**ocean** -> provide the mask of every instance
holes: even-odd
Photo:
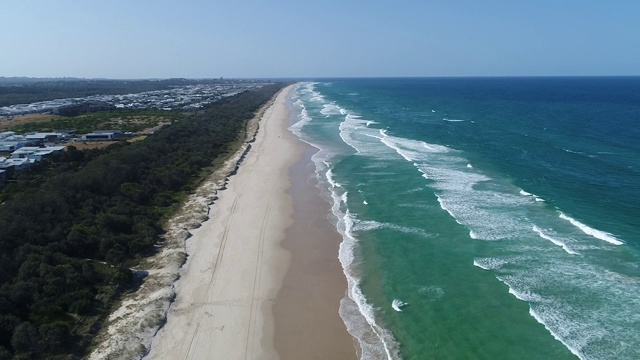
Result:
[[[343,237],[339,257],[349,284],[348,297],[341,302],[340,313],[350,333],[360,342],[361,359],[640,359],[640,77],[550,78],[459,78],[339,79],[299,83],[290,96],[291,132],[319,150],[313,157],[322,194],[333,206],[329,217]]]

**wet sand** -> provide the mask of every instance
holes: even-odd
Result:
[[[275,343],[276,349],[283,359],[357,359],[353,338],[347,333],[346,328],[338,313],[338,308],[347,288],[347,283],[338,256],[339,245],[342,239],[326,216],[330,213],[330,204],[321,198],[314,172],[315,167],[310,158],[316,150],[306,146],[305,154],[290,170],[292,185],[288,192],[293,197],[293,224],[287,231],[282,246],[292,254],[290,266],[273,308],[275,319]]]

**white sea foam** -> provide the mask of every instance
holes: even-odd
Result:
[[[520,300],[528,302],[531,316],[540,323],[560,342],[581,359],[610,359],[625,358],[637,352],[637,334],[629,331],[640,319],[636,309],[640,304],[640,280],[585,262],[582,257],[555,256],[546,252],[543,258],[526,249],[526,255],[514,256],[508,260],[517,266],[507,268],[495,267],[491,270],[497,273],[496,278],[508,286],[510,293]],[[615,304],[604,300],[606,299],[615,299]]]
[[[392,301],[392,305],[391,305],[394,310],[398,312],[402,312],[402,308],[409,304],[398,299],[395,299]]]
[[[367,176],[391,176],[396,174],[394,172],[384,171],[374,171],[370,172],[367,172]]]
[[[472,169],[470,168],[474,168],[473,167],[470,163],[466,165],[466,167]]]
[[[565,151],[570,153],[579,154],[584,154],[583,152],[568,150],[570,149],[562,149]]]
[[[509,263],[509,261],[505,259],[493,258],[476,258],[473,262],[474,266],[478,267],[485,270],[493,270],[498,269],[505,265]]]
[[[459,119],[453,119],[443,118],[442,120],[449,122],[463,122],[467,120]]]
[[[390,223],[386,223],[368,220],[361,221],[355,221],[351,229],[355,232],[366,231],[371,231],[381,229],[389,229],[407,234],[419,235],[419,236],[427,238],[432,236],[425,230],[420,228],[403,226],[395,224]]]
[[[348,192],[344,191],[340,197],[341,202],[346,205],[347,203],[347,198]]]
[[[406,193],[413,193],[423,191],[426,189],[423,187],[415,187],[417,188],[408,189],[405,191],[403,192]],[[398,206],[400,206],[399,204]]]
[[[327,103],[329,104],[324,104],[322,109],[320,113],[327,116],[336,115],[341,115],[343,109],[333,103]]]
[[[304,105],[302,103],[297,106],[300,108],[300,113],[297,117],[298,120],[289,127],[289,130],[297,136],[301,138],[302,136],[302,129],[312,121],[312,119]]]
[[[458,152],[447,147],[411,140],[397,138],[384,133],[381,142],[393,149],[406,160],[411,162],[422,173],[424,178],[433,182],[428,185],[436,190],[436,195],[442,209],[446,211],[460,224],[468,227],[473,238],[485,240],[497,240],[517,238],[524,233],[529,226],[521,220],[525,216],[513,216],[514,213],[525,212],[522,206],[528,204],[524,200],[505,191],[494,191],[495,186],[486,190],[479,190],[476,186],[482,183],[489,183],[493,180],[479,172],[463,170],[469,162],[458,154]]]
[[[525,191],[521,189],[520,189],[519,193],[524,196],[531,197],[536,201],[539,202],[544,202],[544,199],[543,199],[536,195]]]
[[[449,148],[439,145],[431,144],[421,141],[406,139],[393,136],[387,134],[387,131],[381,129],[380,133],[383,137],[379,140],[388,147],[394,150],[407,161],[412,162],[428,160],[432,154],[443,153],[449,152]]]
[[[556,245],[561,247],[564,251],[572,255],[578,255],[578,253],[572,250],[562,241],[558,239],[552,237],[544,233],[539,227],[535,226],[533,226],[533,231],[537,233],[540,237],[549,241]]]
[[[302,93],[309,96],[310,100],[310,101],[317,102],[321,102],[319,103],[325,102],[324,96],[322,94],[315,90],[315,85],[319,84],[316,82],[311,82],[309,83],[304,83],[301,90]]]
[[[441,208],[447,212],[459,225],[465,225],[459,221],[456,217],[454,213],[449,209],[447,207],[442,199],[440,195],[436,194],[437,201],[439,202]]]
[[[531,293],[528,293],[520,292],[510,287],[508,291],[511,294],[518,299],[524,301],[530,302],[535,301],[539,301],[540,297],[535,294]]]
[[[437,181],[431,186],[441,191],[435,194],[441,208],[450,214],[458,224],[463,225],[469,228],[469,236],[474,239],[491,241],[517,238],[524,234],[527,225],[522,218],[513,216],[514,213],[526,211],[522,208],[523,201],[512,195],[490,191],[480,191],[475,189],[475,185],[483,181],[483,175],[476,176],[459,171],[442,171],[438,169],[426,169],[420,166],[425,178]]]
[[[454,152],[432,154],[431,159],[418,162],[417,167],[426,179],[433,181],[429,186],[437,190],[436,195],[442,209],[446,211],[460,224],[469,228],[471,236],[476,239],[489,240],[516,239],[524,234],[529,227],[524,215],[528,202],[516,195],[509,193],[509,189],[477,171],[471,172],[463,168],[469,163]]]
[[[376,359],[385,358],[389,360],[395,359],[399,359],[398,350],[398,346],[392,334],[377,323],[375,317],[375,310],[372,305],[368,303],[360,288],[354,261],[354,252],[357,242],[356,238],[352,235],[352,231],[354,220],[348,209],[342,214],[338,207],[334,207],[334,215],[338,217],[338,229],[343,236],[343,240],[340,245],[339,252],[339,259],[342,265],[348,284],[348,296],[358,307],[359,313],[370,326],[365,332],[361,333],[352,332],[351,334],[357,338],[363,353],[362,359]],[[342,318],[347,323],[354,321],[349,318]],[[348,324],[346,328],[351,328]]]
[[[357,221],[356,223],[355,221],[351,227],[352,232],[353,231],[369,231],[378,229],[382,228],[386,226],[386,224],[380,222],[374,221]]]
[[[316,95],[311,97],[311,101],[320,102],[324,102],[324,97],[322,95],[318,94]]]
[[[345,116],[344,121],[340,123],[339,128],[340,132],[340,136],[344,143],[356,150],[356,154],[385,158],[388,156],[382,150],[385,150],[379,146],[379,140],[381,137],[379,134],[380,130],[369,126],[376,123],[370,120],[366,120],[357,115],[347,113]]]
[[[563,340],[563,338],[559,336],[556,332],[545,323],[544,319],[533,310],[530,305],[529,313],[538,323],[542,324],[553,337],[564,345],[569,351],[580,359],[583,360],[587,359],[585,356],[580,350],[575,348]]]
[[[347,298],[341,300],[339,313],[346,325],[348,331],[357,340],[363,360],[384,359],[392,360],[399,359],[398,346],[391,332],[379,325],[376,321],[375,310],[372,305],[368,303],[359,286],[359,280],[357,266],[355,261],[354,250],[358,243],[352,232],[356,221],[346,207],[348,200],[347,193],[340,193],[344,190],[331,185],[328,189],[334,202],[331,210],[336,221],[336,228],[342,235],[343,239],[339,248],[339,257],[348,285]],[[315,159],[317,176],[321,179],[320,174],[330,169],[328,163]],[[327,179],[334,177],[324,174]]]
[[[348,198],[347,191],[342,193],[343,189],[333,186],[329,180],[334,177],[330,174],[324,174],[329,186],[328,190],[333,201],[331,212],[336,220],[336,228],[342,234],[343,240],[340,245],[338,258],[342,266],[348,285],[347,297],[341,301],[339,313],[346,325],[348,331],[358,342],[361,352],[361,359],[365,360],[382,359],[394,360],[400,358],[398,351],[398,345],[391,332],[381,326],[376,322],[375,309],[367,300],[360,288],[357,266],[355,260],[354,251],[358,241],[353,235],[353,231],[356,221],[347,208]],[[316,173],[319,177],[322,170],[329,172],[328,162],[316,161]]]
[[[600,335],[589,334],[585,333],[585,327],[575,322],[563,314],[561,305],[549,299],[544,298],[526,289],[530,286],[528,286],[517,280],[515,276],[502,277],[498,276],[497,278],[508,286],[510,294],[514,295],[518,300],[529,302],[529,313],[536,321],[544,326],[554,338],[560,342],[575,355],[580,359],[601,358],[588,356],[582,350],[591,341],[593,337],[599,337]],[[516,290],[516,287],[522,287],[522,290]]]
[[[326,179],[329,184],[333,187],[340,188],[341,186],[339,183],[334,180],[333,175],[332,169],[328,169],[326,172]]]
[[[625,244],[613,235],[609,233],[592,228],[562,213],[558,216],[562,219],[567,221],[578,228],[583,232],[593,237],[610,243],[614,245],[621,245]]]
[[[382,140],[384,144],[393,149],[399,154],[409,161],[413,162],[423,160],[427,160],[431,154],[438,153],[446,153],[450,151],[449,147],[435,144],[431,144],[421,141],[401,138],[389,135],[388,135],[387,131],[380,131],[383,136]]]
[[[358,116],[347,114],[344,121],[339,124],[340,136],[345,143],[355,149],[357,154],[358,154],[362,151],[356,146],[356,142],[353,138],[353,131],[358,127],[357,124]]]
[[[418,289],[418,293],[426,295],[431,301],[439,300],[445,296],[445,292],[443,288],[438,286],[423,286]]]

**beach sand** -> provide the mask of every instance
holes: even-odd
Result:
[[[188,259],[175,285],[176,299],[169,310],[166,323],[153,339],[147,359],[356,359],[356,352],[352,340],[338,314],[339,301],[344,296],[347,286],[337,258],[340,237],[328,221],[329,204],[320,198],[312,177],[309,149],[287,130],[289,115],[285,103],[290,87],[281,92],[272,106],[265,111],[254,143],[235,175],[230,178],[226,189],[218,193],[219,198],[211,208],[210,216],[187,242]]]

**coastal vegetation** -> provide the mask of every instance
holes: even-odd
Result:
[[[104,149],[81,151],[71,147],[53,161],[46,161],[24,174],[4,191],[0,212],[0,359],[77,359],[83,356],[113,304],[122,293],[133,290],[141,278],[130,269],[143,258],[153,254],[154,245],[163,231],[162,224],[188,192],[192,190],[215,159],[225,155],[243,131],[246,122],[254,116],[254,112],[281,88],[283,84],[274,84],[223,99],[188,117],[178,117],[143,140],[134,142],[119,142]]]
[[[145,110],[113,109],[112,110],[89,113],[76,116],[68,117],[59,116],[52,118],[48,121],[26,122],[6,127],[6,130],[14,131],[18,133],[37,132],[44,132],[73,129],[76,133],[81,134],[88,133],[96,130],[109,129],[116,129],[129,132],[138,132],[155,127],[162,123],[166,123],[177,121],[193,114],[176,110],[168,111],[151,109]]]

